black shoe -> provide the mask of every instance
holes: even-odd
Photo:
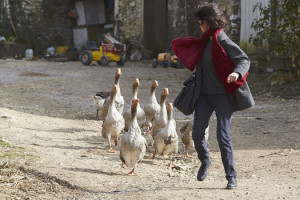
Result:
[[[199,169],[197,176],[197,180],[199,181],[203,181],[206,177],[208,173],[207,171],[209,167],[210,166],[212,161],[210,159],[206,162],[208,163],[202,163]]]
[[[235,178],[231,177],[230,179],[229,177],[228,183],[226,189],[232,189],[237,188],[237,182]]]

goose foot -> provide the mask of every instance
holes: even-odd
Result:
[[[125,169],[126,167],[125,168],[125,163],[122,162],[121,167],[121,168]]]
[[[189,154],[187,152],[184,157],[184,160],[186,160],[190,158]]]
[[[187,153],[185,153],[184,160],[187,160],[192,158],[193,156]]]
[[[134,170],[136,169],[134,168],[133,167],[132,171],[129,172],[128,175],[137,175]]]
[[[110,149],[108,151],[112,153],[116,153],[116,150],[112,148],[108,148]]]
[[[144,135],[152,135],[152,134],[151,130],[147,130]]]
[[[184,160],[189,160],[193,158],[193,156],[192,155],[188,155],[184,157]]]
[[[178,167],[172,163],[170,163],[169,162],[168,167],[172,169]]]
[[[152,157],[153,160],[156,156],[156,153],[155,151]]]
[[[96,118],[99,120],[100,120],[99,111],[97,108]]]

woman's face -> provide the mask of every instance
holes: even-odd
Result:
[[[200,24],[200,28],[203,34],[205,32],[209,29],[209,26],[206,20],[198,20],[199,24]]]

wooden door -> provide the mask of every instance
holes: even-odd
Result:
[[[157,53],[160,52],[164,52],[166,48],[167,30],[167,0],[145,0],[144,3],[144,42],[145,48],[149,49]]]

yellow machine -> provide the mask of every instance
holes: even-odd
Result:
[[[125,56],[126,46],[123,44],[117,41],[111,36],[106,34],[105,37],[105,42],[109,43],[107,44],[103,42],[101,44],[98,48],[96,42],[92,41],[89,41],[87,47],[88,45],[88,50],[83,51],[81,54],[81,59],[80,57],[81,62],[85,65],[89,65],[94,61],[95,61],[100,65],[106,66],[109,62],[114,61],[116,62],[118,66],[123,66],[125,62]]]
[[[168,60],[168,66],[175,68],[182,69],[180,68],[184,68],[184,66],[181,61],[180,61],[176,55],[172,55],[170,60]]]
[[[181,62],[177,57],[176,55],[171,56],[171,54],[169,53],[160,53],[159,55],[158,53],[157,59],[155,58],[152,63],[152,67],[155,68],[159,65],[161,65],[165,68],[169,67],[178,68],[184,68],[183,64]]]

